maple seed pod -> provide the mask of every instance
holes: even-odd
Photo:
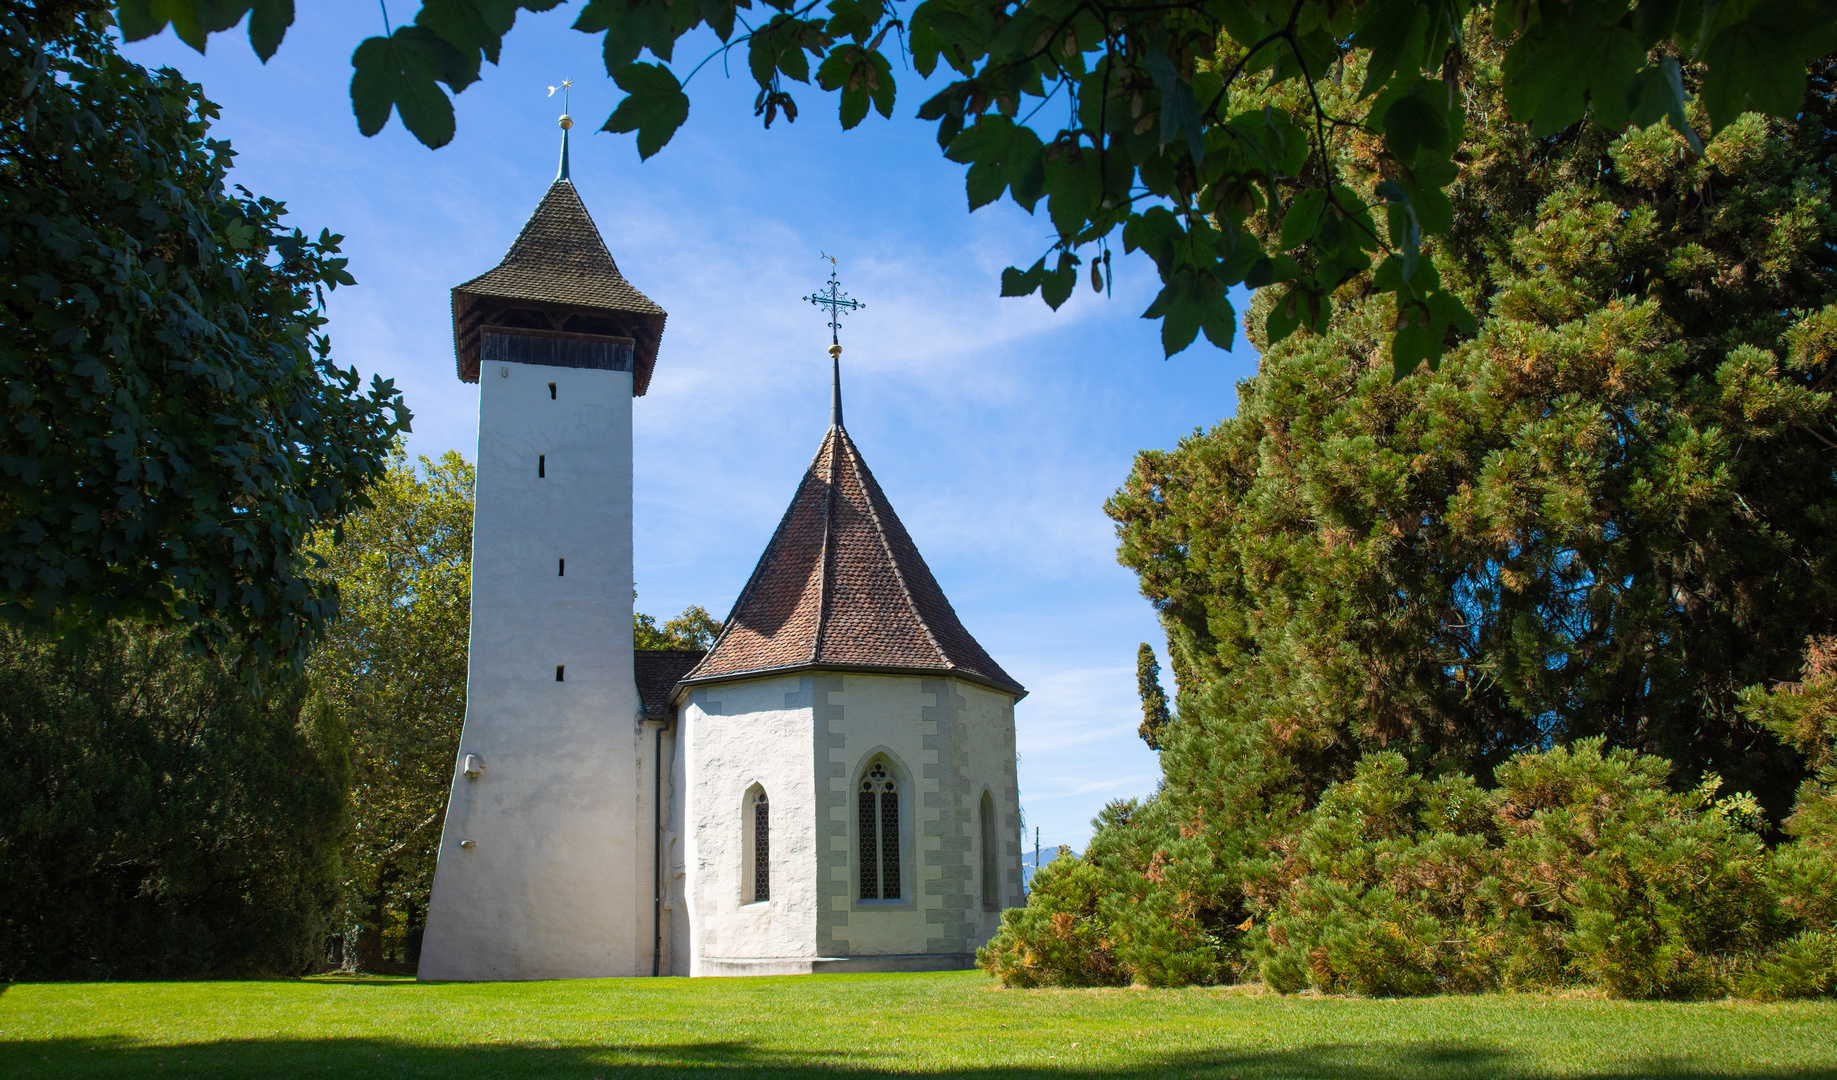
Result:
[[[1075,33],[1068,31],[1065,36],[1061,45],[1061,51],[1064,57],[1069,59],[1077,54],[1078,50],[1077,41]]]
[[[1091,265],[1091,284],[1094,292],[1102,292],[1103,284],[1100,264],[1095,259]]]
[[[1132,96],[1130,107],[1130,112],[1131,118],[1138,118],[1142,116],[1144,105],[1144,99],[1139,91]]]
[[[1284,308],[1284,312],[1285,318],[1295,318],[1297,313],[1297,299],[1294,293],[1290,293],[1287,298]]]
[[[1133,133],[1138,135],[1146,133],[1152,126],[1157,117],[1157,113],[1149,113],[1142,116],[1134,126]]]

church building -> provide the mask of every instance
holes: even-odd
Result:
[[[813,460],[709,652],[633,649],[633,408],[656,371],[666,313],[623,277],[569,178],[564,116],[562,170],[499,265],[452,290],[458,377],[480,387],[467,705],[421,952],[420,978],[452,980],[924,970],[968,968],[1005,908],[1023,902],[1013,707],[1026,693],[965,630],[842,422],[838,345],[832,344],[832,413]]]

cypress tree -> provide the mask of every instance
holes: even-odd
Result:
[[[1137,733],[1150,748],[1160,750],[1162,733],[1171,721],[1168,697],[1159,680],[1160,668],[1153,649],[1148,643],[1141,643],[1138,650],[1137,663],[1138,693],[1142,703],[1143,717]]]

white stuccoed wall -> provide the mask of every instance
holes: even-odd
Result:
[[[966,966],[968,955],[995,933],[1001,907],[1021,904],[1021,848],[1012,697],[958,680],[914,676],[820,673],[734,681],[697,688],[680,708],[678,790],[682,792],[685,852],[680,903],[689,917],[688,975],[764,974],[824,970]],[[854,793],[864,766],[877,753],[893,761],[903,790],[902,901],[865,904],[858,899]],[[756,782],[766,787],[772,809],[772,899],[758,904],[741,897],[743,842],[742,796]],[[995,804],[1000,904],[986,911],[981,899],[982,856],[978,806],[985,788]]]
[[[633,674],[632,597],[632,374],[492,362],[481,367],[467,710],[430,903],[419,973],[423,979],[470,980],[649,975],[651,947],[651,732],[642,728]],[[466,754],[481,756],[487,767],[476,779],[462,774]],[[537,455],[546,455],[546,478],[537,478]],[[565,664],[565,682],[555,682],[555,666]]]
[[[692,696],[679,713],[678,739],[685,771],[685,882],[692,947],[688,975],[702,975],[708,959],[805,959],[815,957],[816,862],[811,764],[812,723],[807,691],[799,702],[800,680],[796,675],[726,684]],[[770,807],[771,899],[759,903],[742,894],[744,832],[752,824],[742,798],[755,782],[766,790]]]

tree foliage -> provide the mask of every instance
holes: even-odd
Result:
[[[315,695],[348,732],[353,772],[350,840],[345,852],[345,926],[358,928],[354,961],[371,970],[382,970],[387,959],[416,960],[435,868],[441,826],[465,713],[475,468],[454,451],[421,462],[419,471],[397,449],[385,474],[370,490],[371,506],[346,517],[338,543],[323,533],[313,546],[327,562],[317,576],[338,586],[341,610],[307,665]]]
[[[1711,770],[1783,813],[1800,775],[1795,755],[1738,713],[1741,688],[1793,676],[1804,634],[1837,621],[1837,494],[1829,459],[1837,434],[1832,205],[1833,69],[1823,63],[1796,125],[1749,115],[1723,129],[1698,157],[1663,125],[1616,135],[1591,125],[1561,140],[1533,140],[1497,112],[1501,71],[1467,86],[1475,123],[1452,204],[1461,224],[1426,256],[1486,321],[1436,375],[1392,382],[1384,355],[1395,302],[1360,279],[1338,294],[1347,316],[1328,331],[1268,345],[1256,378],[1242,385],[1237,416],[1167,452],[1145,451],[1109,509],[1120,525],[1121,553],[1163,615],[1179,680],[1218,709],[1274,719],[1285,747],[1321,783],[1344,778],[1366,750],[1397,748],[1421,768],[1470,770],[1485,783],[1511,754],[1595,735],[1675,762],[1681,782]],[[1355,140],[1341,170],[1375,182],[1383,160]],[[1252,315],[1283,303],[1266,293]]]
[[[659,650],[669,649],[706,651],[711,648],[723,628],[723,624],[699,605],[691,605],[676,617],[666,621],[659,627],[652,616],[634,612],[634,635],[636,649]]]
[[[1590,124],[1544,140],[1505,120],[1511,53],[1470,37],[1461,178],[1449,189],[1455,227],[1422,255],[1483,321],[1436,371],[1395,382],[1387,368],[1396,299],[1359,277],[1335,294],[1344,317],[1272,344],[1256,326],[1286,301],[1267,291],[1252,304],[1251,337],[1266,349],[1256,377],[1241,384],[1238,415],[1166,452],[1146,451],[1110,505],[1127,563],[1161,612],[1180,686],[1179,720],[1163,738],[1163,782],[1154,797],[1109,808],[1083,858],[1041,881],[983,956],[1010,983],[1261,981],[1277,989],[1393,994],[1581,984],[1632,997],[1803,996],[1837,989],[1837,836],[1829,634],[1837,622],[1837,336],[1832,159],[1837,65],[1821,59],[1793,123],[1747,114],[1724,126],[1697,155],[1665,124],[1618,132]],[[1338,167],[1353,187],[1383,182],[1380,147],[1350,138]],[[1279,85],[1263,99],[1274,110],[1312,107]]]
[[[233,152],[208,134],[217,108],[173,71],[149,72],[117,55],[106,33],[106,5],[54,2],[8,5],[0,15],[0,176],[0,307],[6,327],[0,346],[7,421],[0,429],[0,615],[17,624],[68,636],[119,618],[187,628],[196,644],[236,647],[253,668],[302,658],[334,607],[333,592],[306,576],[305,537],[361,504],[363,487],[381,472],[391,439],[408,425],[408,412],[387,380],[362,388],[357,373],[334,366],[325,335],[322,290],[353,283],[331,232],[314,237],[282,226],[283,205],[224,185]]]
[[[1200,335],[1227,348],[1237,325],[1229,288],[1276,286],[1282,297],[1264,327],[1270,340],[1327,324],[1338,287],[1376,267],[1375,286],[1392,295],[1400,318],[1387,334],[1398,378],[1474,332],[1473,316],[1421,255],[1424,238],[1449,232],[1464,113],[1457,98],[1476,34],[1491,34],[1505,50],[1503,108],[1535,137],[1554,135],[1588,116],[1607,132],[1667,120],[1695,146],[1701,138],[1686,114],[1685,63],[1701,73],[1701,125],[1718,132],[1748,109],[1790,119],[1804,90],[1806,61],[1837,47],[1837,12],[1828,0],[1603,0],[1599,2],[1426,0],[925,0],[908,8],[896,0],[587,0],[573,26],[601,39],[607,72],[626,94],[603,129],[635,133],[641,157],[658,153],[690,115],[686,84],[711,60],[743,49],[764,123],[799,115],[790,84],[811,84],[836,97],[842,126],[854,128],[871,110],[890,117],[898,94],[894,58],[926,79],[945,69],[953,79],[919,107],[949,159],[965,165],[970,210],[1007,196],[1031,214],[1044,202],[1055,238],[1035,263],[1003,273],[1003,295],[1039,294],[1056,309],[1072,292],[1087,261],[1093,287],[1107,286],[1114,242],[1152,257],[1164,287],[1143,317],[1160,320],[1166,353],[1183,351]],[[353,56],[352,102],[362,131],[373,135],[394,110],[417,138],[437,148],[455,132],[451,99],[494,63],[519,10],[548,11],[560,0],[428,0],[409,24],[363,41]],[[250,41],[266,60],[292,14],[286,0],[126,0],[118,5],[126,36],[137,40],[171,26],[196,49],[250,12]],[[1334,162],[1348,140],[1368,138],[1386,166],[1377,186],[1344,184]],[[1298,115],[1262,110],[1257,86],[1291,84],[1308,102]],[[720,44],[679,78],[682,39],[706,28]],[[1279,233],[1247,227],[1260,212],[1283,219]],[[1357,69],[1353,94],[1336,95],[1349,64]]]
[[[1160,749],[1163,732],[1172,721],[1167,694],[1159,681],[1160,667],[1152,647],[1147,643],[1141,643],[1138,650],[1137,665],[1138,695],[1142,703],[1143,719],[1138,728],[1138,734],[1151,749]]]
[[[270,680],[256,697],[222,659],[192,656],[178,632],[116,626],[95,633],[82,651],[0,630],[0,738],[9,749],[0,779],[0,981],[303,973],[322,958],[326,934],[336,928],[348,769],[342,730],[327,712],[304,707],[306,693],[297,678]]]

